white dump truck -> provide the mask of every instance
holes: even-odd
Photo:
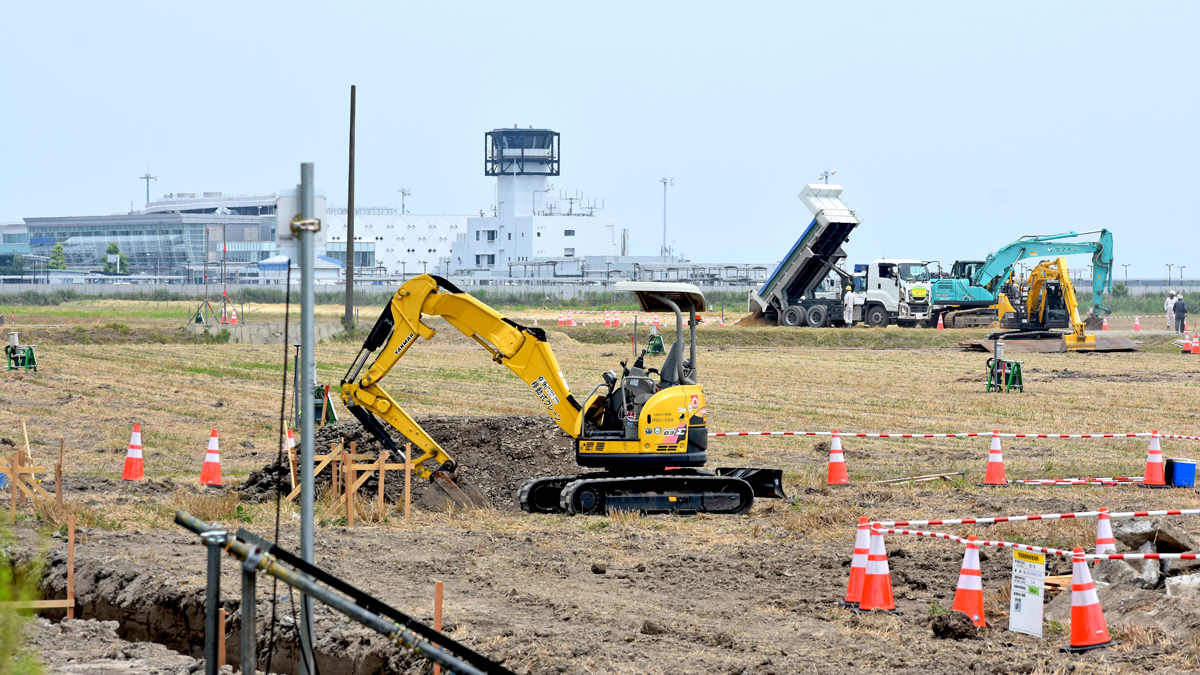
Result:
[[[813,219],[785,257],[760,288],[750,292],[748,309],[753,313],[775,321],[780,325],[820,327],[843,325],[845,288],[851,286],[854,299],[853,316],[855,322],[864,321],[872,326],[885,326],[891,323],[914,326],[930,319],[930,274],[923,260],[880,259],[864,265],[856,265],[853,274],[839,266],[847,257],[842,247],[859,223],[857,215],[840,200],[841,185],[807,184],[798,196],[813,215]]]

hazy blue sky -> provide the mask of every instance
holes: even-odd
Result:
[[[661,239],[662,175],[675,177],[668,204],[669,238],[694,261],[777,261],[810,218],[795,195],[828,166],[864,222],[847,246],[852,263],[884,256],[951,260],[980,257],[1018,236],[1105,227],[1115,231],[1117,263],[1130,263],[1129,276],[1166,276],[1165,262],[1188,265],[1187,276],[1199,276],[1196,188],[1200,3],[618,3],[53,3],[7,4],[0,50],[0,223],[27,217],[111,213],[144,203],[143,172],[160,175],[151,195],[210,190],[250,194],[296,185],[299,161],[315,161],[318,183],[333,204],[345,205],[348,86],[358,84],[357,204],[399,206],[398,187],[410,187],[409,210],[418,213],[476,213],[493,203],[493,180],[483,177],[483,132],[504,125],[550,127],[562,133],[562,188],[605,200],[605,214],[631,230],[633,254],[656,254]]]

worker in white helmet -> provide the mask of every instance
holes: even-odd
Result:
[[[1174,306],[1176,302],[1176,296],[1175,291],[1171,290],[1164,302],[1164,313],[1166,314],[1167,330],[1170,331],[1175,329],[1175,321]]]
[[[845,292],[843,300],[844,304],[843,313],[843,319],[846,327],[853,327],[854,319],[853,314],[854,300],[855,300],[851,286],[847,285],[845,288]]]

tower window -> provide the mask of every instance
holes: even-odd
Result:
[[[564,251],[564,257],[573,257],[575,254],[575,249],[573,248],[565,248]]]
[[[575,236],[575,230],[571,229],[566,229],[568,230],[564,230],[564,236]]]

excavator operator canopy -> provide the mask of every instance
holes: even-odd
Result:
[[[614,289],[620,292],[633,292],[637,298],[642,311],[651,312],[674,312],[674,310],[655,296],[663,296],[676,303],[685,314],[690,306],[698,312],[707,310],[704,296],[698,287],[692,284],[676,282],[639,282],[617,282]]]

